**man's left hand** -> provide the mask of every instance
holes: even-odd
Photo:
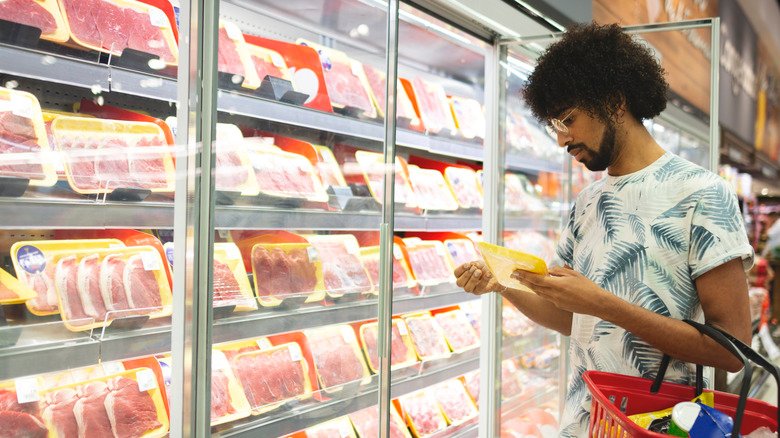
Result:
[[[552,302],[556,307],[569,312],[599,316],[603,311],[608,301],[613,295],[601,288],[583,275],[569,268],[556,267],[549,270],[549,275],[545,276],[519,270],[514,271],[512,276],[531,289],[538,295]]]

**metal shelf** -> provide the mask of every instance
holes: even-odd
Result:
[[[170,320],[158,322],[159,326],[128,331],[108,330],[104,335],[98,330],[91,334],[71,334],[60,322],[1,328],[0,341],[11,336],[13,331],[19,330],[22,339],[30,339],[24,345],[0,349],[0,380],[60,370],[66,366],[71,368],[96,364],[99,360],[110,361],[157,354],[170,351]],[[315,306],[283,311],[265,310],[237,314],[214,321],[213,338],[214,343],[256,336],[262,336],[332,324],[353,322],[377,317],[377,301],[373,299],[352,303],[344,303],[331,306]],[[452,285],[445,292],[429,295],[400,297],[394,300],[393,312],[397,314],[408,313],[452,305],[476,298]],[[58,339],[47,343],[36,343],[38,339]]]
[[[517,215],[509,213],[504,217],[504,229],[507,231],[513,231],[527,229],[538,229],[547,230],[552,229],[557,230],[561,225],[561,219],[559,215],[551,213],[547,214]]]

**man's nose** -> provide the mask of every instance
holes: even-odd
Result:
[[[557,132],[557,140],[558,144],[561,148],[566,146],[573,140],[569,133],[565,133]]]

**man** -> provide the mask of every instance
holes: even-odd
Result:
[[[592,171],[608,171],[604,178],[591,184],[576,198],[556,251],[564,266],[550,269],[548,277],[515,270],[514,276],[536,293],[503,288],[480,261],[456,268],[457,284],[472,293],[498,292],[535,322],[571,337],[572,376],[561,421],[561,436],[586,436],[591,398],[580,376],[587,369],[654,378],[663,352],[674,358],[666,375],[667,380],[685,383],[693,382],[692,362],[735,371],[742,365],[715,342],[680,320],[688,318],[703,319],[748,343],[751,335],[745,270],[752,264],[753,255],[735,197],[726,184],[714,174],[661,149],[641,123],[665,109],[668,88],[663,71],[648,48],[626,34],[616,25],[590,25],[573,27],[541,57],[523,92],[535,116],[548,124],[548,129],[557,135],[558,144]]]

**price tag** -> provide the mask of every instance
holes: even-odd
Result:
[[[228,245],[225,250],[226,254],[226,258],[229,260],[240,260],[241,258],[241,254],[237,246],[233,245]]]
[[[317,251],[315,247],[311,246],[310,245],[307,249],[308,258],[310,262],[315,262],[319,260],[318,252]]]
[[[153,371],[149,369],[142,369],[136,373],[136,381],[139,387],[139,391],[143,392],[151,390],[157,388],[157,380],[155,375]]]
[[[298,362],[302,360],[302,355],[300,349],[297,345],[290,345],[288,349],[292,361],[294,362]]]
[[[20,404],[35,402],[39,401],[38,384],[37,378],[33,377],[28,377],[22,378],[15,379],[15,389],[17,397],[17,402]]]
[[[393,246],[393,250],[394,258],[398,260],[399,260],[403,258],[403,254],[399,246],[395,245]]]
[[[161,28],[170,28],[170,23],[165,13],[159,9],[152,7],[149,10],[149,16],[151,24],[156,27]]]
[[[258,338],[256,342],[259,348],[262,350],[266,349],[271,347],[270,341],[266,338]]]
[[[354,255],[358,255],[359,253],[359,246],[356,240],[352,239],[347,239],[343,242],[345,242],[346,249],[348,253]]]
[[[403,321],[397,321],[396,323],[398,330],[399,334],[402,336],[406,336],[408,335],[408,331],[406,325]]]
[[[351,62],[351,70],[353,75],[359,78],[361,75],[361,65],[357,62],[352,61],[354,62]]]
[[[229,38],[233,40],[239,40],[243,38],[243,36],[239,28],[234,24],[230,22],[223,22],[223,26]]]
[[[156,271],[161,269],[160,258],[158,254],[154,252],[149,251],[141,253],[141,257],[143,266],[146,271]]]
[[[212,370],[224,370],[229,368],[229,364],[226,357],[222,352],[218,351],[212,351]]]
[[[13,114],[25,118],[32,118],[32,107],[31,102],[27,99],[12,93],[11,98],[11,103],[12,107],[11,110]]]
[[[121,362],[112,361],[110,362],[102,362],[101,365],[105,375],[111,375],[123,372],[125,369]]]

